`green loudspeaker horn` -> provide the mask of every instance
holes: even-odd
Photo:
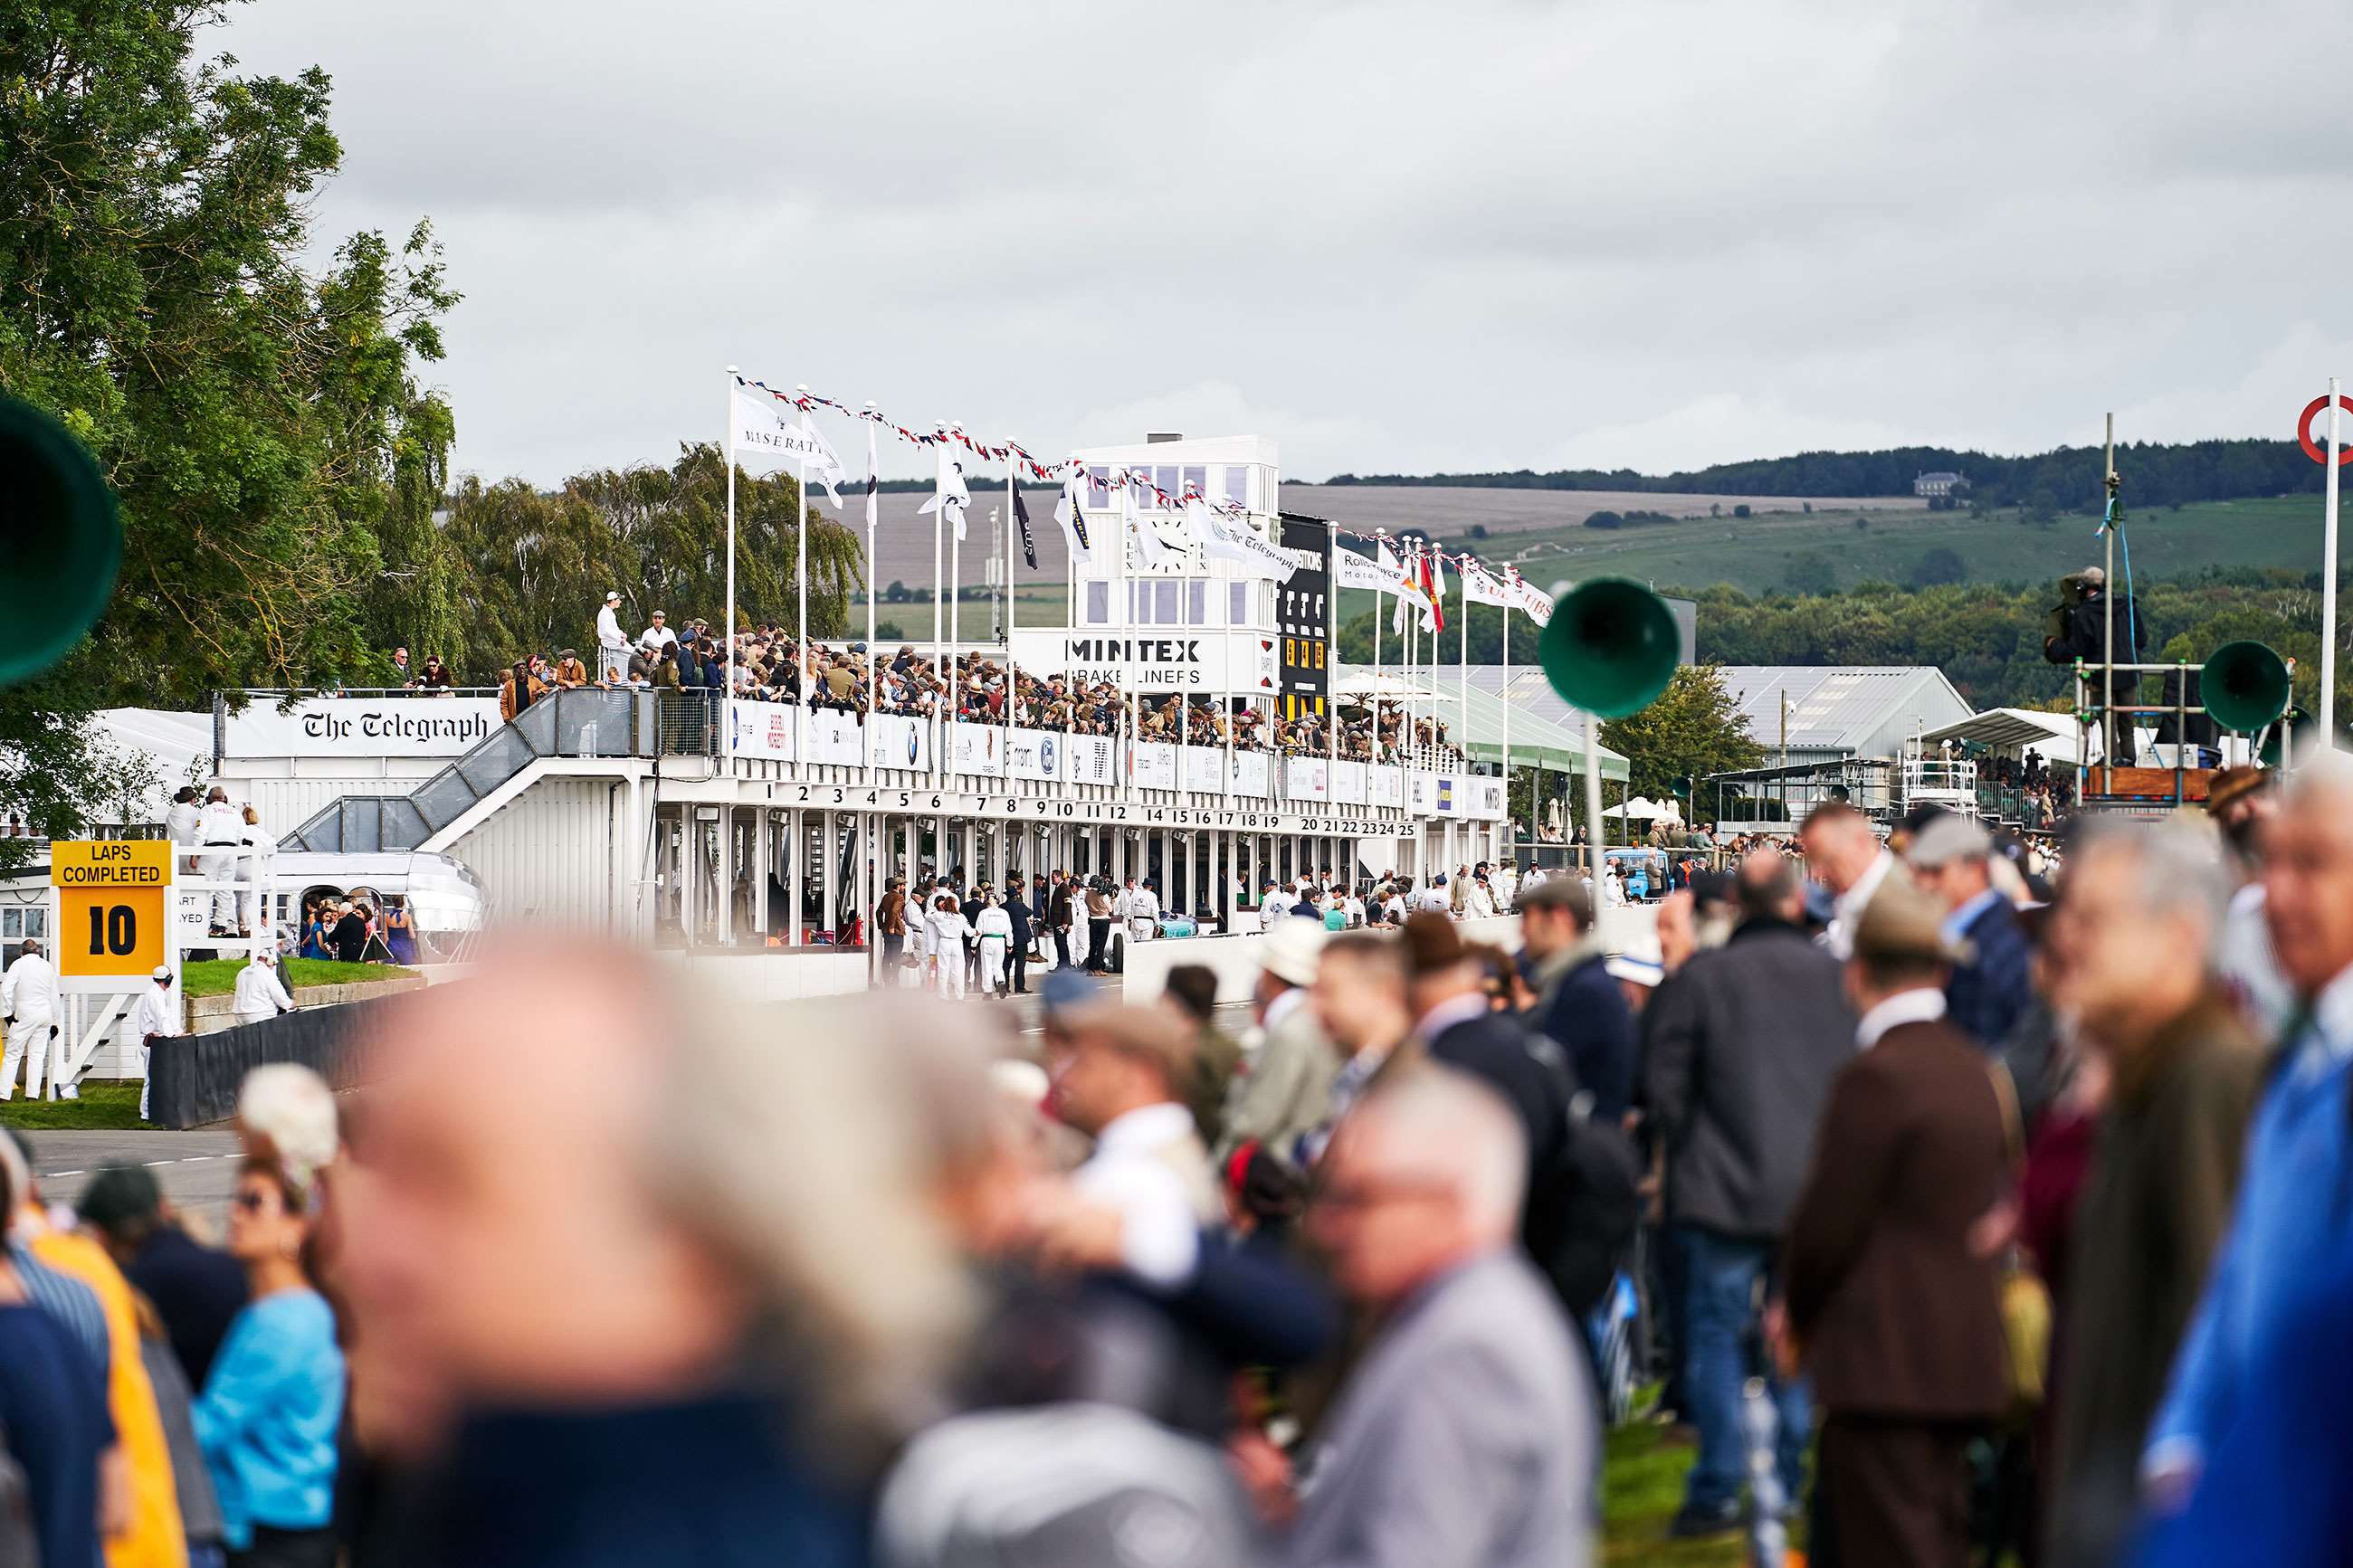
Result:
[[[2291,691],[2290,675],[2281,657],[2267,646],[2249,639],[2227,644],[2216,651],[2201,668],[2200,689],[2207,712],[2218,725],[2232,731],[2252,732],[2276,720],[2286,710]]]
[[[1539,661],[1555,690],[1571,704],[1607,721],[1625,717],[1644,709],[1666,688],[1680,660],[1680,638],[1672,614],[1663,600],[1641,585],[1623,579],[1604,578],[1588,581],[1559,601],[1539,640]]]
[[[90,452],[52,417],[16,399],[0,395],[0,504],[8,513],[0,523],[0,623],[9,634],[0,640],[0,686],[24,679],[54,664],[86,633],[109,603],[123,550],[115,497]]]

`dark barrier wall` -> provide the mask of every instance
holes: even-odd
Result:
[[[153,1043],[150,1058],[150,1122],[175,1131],[225,1121],[234,1115],[241,1081],[254,1067],[289,1061],[310,1068],[338,1090],[355,1087],[361,1079],[361,1037],[388,997],[295,1011],[274,1019],[206,1035],[159,1039]]]

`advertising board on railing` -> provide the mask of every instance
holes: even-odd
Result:
[[[874,758],[877,767],[929,771],[932,766],[929,719],[891,714],[877,714],[871,721],[874,726]]]
[[[496,698],[459,697],[311,698],[283,710],[264,696],[227,718],[223,745],[225,758],[345,756],[426,758],[459,756],[488,737],[501,722]]]
[[[1233,794],[1237,801],[1271,802],[1271,760],[1267,752],[1253,751],[1237,751],[1233,756],[1234,771]]]
[[[738,700],[729,701],[729,755],[761,761],[792,762],[797,754],[796,709],[785,704]]]
[[[807,763],[862,767],[865,761],[863,734],[860,725],[860,715],[844,710],[823,708],[801,710],[801,760]]]
[[[1375,766],[1370,769],[1371,780],[1371,805],[1377,807],[1403,807],[1406,795],[1404,769],[1394,766]]]
[[[1173,790],[1177,787],[1177,747],[1167,742],[1136,742],[1131,749],[1134,782],[1138,788]]]
[[[1368,764],[1360,762],[1336,761],[1331,764],[1331,798],[1339,803],[1354,805],[1369,805]]]
[[[1068,734],[1062,737],[1067,753],[1064,776],[1067,782],[1079,784],[1113,785],[1120,783],[1117,744],[1112,737],[1084,734]]]
[[[1222,749],[1204,746],[1187,746],[1182,749],[1182,767],[1183,787],[1188,791],[1206,793],[1222,793],[1224,786],[1224,754]]]
[[[1008,731],[1004,744],[1008,775],[1014,778],[1055,782],[1060,781],[1067,752],[1066,737],[1056,732],[1017,728]]]
[[[1322,756],[1292,755],[1285,758],[1285,796],[1289,799],[1323,799],[1328,796],[1328,759]]]
[[[950,768],[956,773],[987,775],[1002,775],[1005,772],[1005,731],[999,726],[956,722],[951,725]]]

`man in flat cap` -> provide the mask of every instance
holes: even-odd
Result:
[[[1844,1564],[1963,1565],[1968,1559],[1968,1443],[2005,1410],[2009,1397],[1996,1266],[1979,1224],[2005,1195],[2012,1118],[1986,1053],[1944,1019],[1951,949],[1939,901],[1902,877],[1887,879],[1858,920],[1844,985],[1860,1016],[1856,1056],[1834,1079],[1817,1139],[1813,1164],[1788,1227],[1784,1265],[1787,1328],[1812,1378],[1823,1413],[1813,1514],[1819,1561]]]
[[[1905,856],[1916,883],[1941,903],[1946,912],[1944,932],[1949,942],[1960,948],[1946,993],[1948,1022],[1989,1049],[2000,1048],[2008,1039],[2032,999],[2031,945],[2010,901],[1993,883],[1994,843],[1986,829],[1975,821],[1947,812],[1929,820],[1913,837]]]

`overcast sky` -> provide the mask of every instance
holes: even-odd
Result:
[[[551,484],[582,468],[661,459],[723,429],[723,366],[1059,454],[1158,429],[1276,437],[1287,475],[1622,465],[1651,471],[1813,448],[1933,442],[2017,452],[2097,439],[2105,408],[2132,439],[2284,434],[2332,369],[2353,378],[2353,330],[2321,269],[2353,239],[2343,144],[2348,14],[2341,3],[1609,3],[1179,0],[1179,4],[703,0],[252,0],[208,40],[258,70],[328,69],[346,163],[317,205],[320,238],[432,217],[462,293],[435,379],[455,402],[461,468]],[[886,473],[929,471],[911,449],[884,452]]]

